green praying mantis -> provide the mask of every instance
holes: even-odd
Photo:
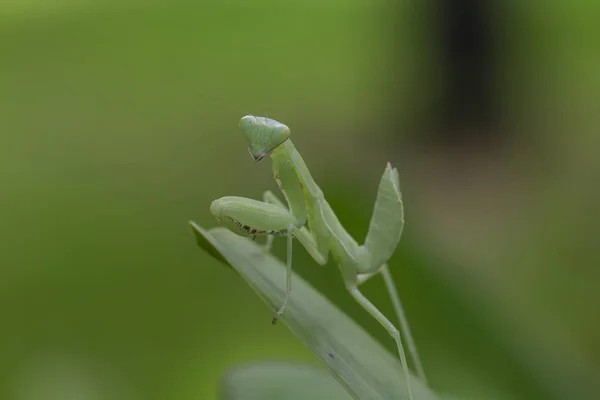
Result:
[[[393,280],[387,265],[400,240],[404,224],[403,206],[399,183],[398,171],[388,163],[380,181],[373,213],[365,242],[361,245],[345,230],[312,177],[305,163],[290,139],[290,129],[285,125],[273,119],[248,115],[241,118],[239,125],[247,140],[249,152],[256,162],[261,162],[267,155],[271,155],[274,177],[287,203],[287,207],[270,191],[265,192],[262,201],[242,197],[228,196],[213,201],[209,208],[217,220],[236,233],[254,238],[258,236],[266,236],[265,250],[270,251],[275,236],[285,236],[287,240],[287,268],[286,291],[283,303],[273,318],[273,325],[283,315],[292,289],[292,248],[293,238],[297,239],[320,265],[326,265],[330,252],[341,272],[346,288],[356,301],[387,330],[396,342],[410,399],[414,400],[406,358],[399,330],[359,291],[359,285],[377,274],[381,274],[389,293],[418,376],[425,384],[425,375]]]

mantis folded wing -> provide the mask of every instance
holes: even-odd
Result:
[[[419,377],[425,382],[425,375],[394,283],[386,263],[392,255],[399,243],[404,223],[403,210],[397,170],[388,163],[381,179],[374,209],[365,243],[361,245],[346,231],[324,197],[323,192],[314,181],[306,165],[289,138],[291,130],[285,125],[269,118],[246,116],[240,120],[240,126],[246,137],[251,155],[259,163],[269,154],[273,162],[273,174],[287,202],[287,208],[270,190],[264,193],[263,202],[246,198],[230,196],[213,201],[209,209],[216,218],[237,233],[250,236],[267,235],[267,243],[265,247],[269,251],[274,236],[287,236],[287,270],[286,295],[283,303],[272,320],[274,324],[283,315],[291,292],[292,260],[292,238],[296,238],[319,264],[326,265],[330,252],[339,267],[347,289],[357,302],[382,325],[395,340],[404,371],[410,400],[414,399],[404,350],[399,330],[359,291],[358,286],[368,279],[380,273],[384,280],[405,337]]]

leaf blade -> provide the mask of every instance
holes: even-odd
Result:
[[[327,368],[332,375],[354,399],[409,399],[400,362],[363,329],[299,276],[294,274],[292,284],[292,294],[285,313],[281,319],[289,328]],[[265,253],[261,247],[246,238],[239,236],[225,228],[219,227],[207,231],[192,222],[192,228],[201,247],[233,268],[251,287],[274,313],[282,302],[285,294],[285,266],[273,256]],[[439,398],[416,377],[412,374],[411,381],[416,400],[434,400]]]
[[[306,400],[318,399],[339,400],[348,400],[352,398],[326,370],[312,365],[277,361],[259,361],[238,366],[227,372],[222,382],[219,398],[225,400]]]

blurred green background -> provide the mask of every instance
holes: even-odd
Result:
[[[256,359],[316,361],[283,325],[272,327],[270,312],[240,278],[196,247],[186,221],[193,219],[206,228],[217,225],[207,208],[213,199],[231,194],[259,198],[265,189],[276,190],[268,162],[257,165],[250,159],[237,123],[242,114],[266,115],[290,125],[294,142],[345,226],[361,242],[366,233],[378,182],[387,160],[399,166],[407,220],[404,238],[391,264],[432,387],[439,392],[474,399],[591,399],[600,397],[600,234],[600,148],[598,106],[600,99],[599,7],[588,2],[492,2],[496,43],[490,76],[494,124],[455,123],[450,127],[443,118],[445,78],[438,24],[444,13],[436,2],[420,3],[358,0],[304,1],[283,0],[188,2],[2,0],[0,10],[0,399],[215,399],[222,375],[237,364]],[[347,295],[334,263],[320,268],[296,245],[294,268],[394,352],[391,338]],[[364,291],[388,316],[393,313],[380,279],[365,284]],[[275,252],[283,258],[282,241],[276,241]]]

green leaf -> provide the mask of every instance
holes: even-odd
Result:
[[[339,400],[348,400],[352,398],[326,370],[311,365],[287,362],[260,361],[238,366],[227,373],[222,382],[219,398],[223,400],[312,400],[316,399]]]
[[[292,284],[292,294],[285,312],[281,319],[289,328],[327,368],[336,380],[356,399],[409,399],[401,366],[397,355],[392,355],[363,329],[299,276],[294,273]],[[262,248],[250,240],[221,227],[208,231],[190,222],[200,246],[211,254],[219,253],[243,278],[274,313],[282,303],[285,292],[285,267],[283,263],[271,255],[264,252]],[[439,399],[435,394],[413,375],[412,384],[416,400]]]
[[[234,268],[233,267],[222,254],[220,250],[218,249],[217,244],[213,238],[205,231],[194,223],[190,221],[190,224],[195,235],[196,241],[199,247],[203,248],[206,251],[212,256],[219,261],[230,267]]]

